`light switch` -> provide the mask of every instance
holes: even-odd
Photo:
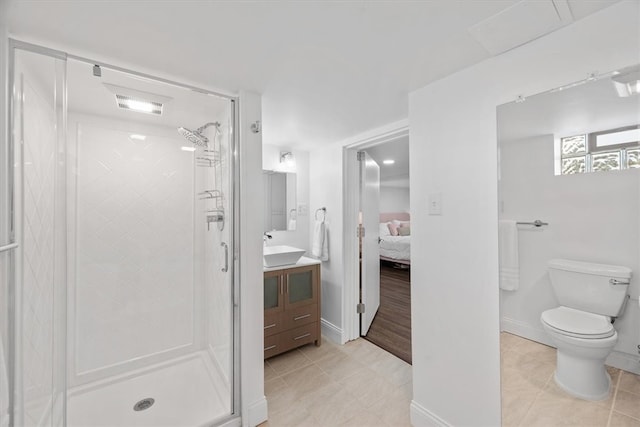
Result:
[[[433,193],[428,195],[428,215],[442,215],[442,193]]]

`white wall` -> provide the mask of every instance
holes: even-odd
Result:
[[[640,272],[639,238],[640,234],[640,212],[639,207],[640,171],[636,169],[620,171],[556,176],[554,172],[554,135],[545,135],[517,141],[508,141],[501,144],[501,166],[500,197],[503,210],[501,218],[522,221],[541,219],[550,224],[543,228],[519,227],[520,288],[516,291],[501,291],[501,321],[503,329],[551,345],[551,341],[541,326],[540,315],[542,311],[558,306],[547,273],[547,261],[553,258],[565,258],[630,267],[635,272]],[[639,371],[636,345],[640,336],[640,310],[634,300],[614,325],[620,336],[614,350],[624,354],[615,356],[631,360],[629,366]],[[640,281],[634,279],[629,290],[633,299],[638,297]],[[626,369],[614,359],[614,366]]]
[[[640,49],[637,29],[640,24],[638,2],[621,2],[547,36],[435,82],[410,94],[410,123],[412,242],[412,329],[414,388],[412,407],[413,425],[456,425],[475,426],[500,424],[498,253],[497,237],[498,208],[497,180],[496,106],[514,100],[518,94],[529,95],[584,78],[594,70],[609,70],[639,62]],[[427,194],[442,193],[442,216],[428,216],[427,211]]]
[[[380,201],[379,210],[381,213],[388,212],[409,212],[410,208],[410,192],[409,188],[393,187],[384,186],[384,183],[381,183],[380,192]]]
[[[262,235],[263,231],[261,217],[263,211],[262,180],[262,135],[253,133],[250,128],[251,124],[261,119],[261,96],[251,92],[242,92],[240,96],[239,127],[240,145],[239,149],[240,161],[239,177],[240,181],[240,198],[239,202],[240,212],[239,237],[239,249],[234,255],[236,275],[240,278],[240,366],[241,380],[240,384],[242,425],[252,427],[267,420],[267,403],[264,393],[264,334],[263,282]]]
[[[321,296],[322,300],[321,309],[321,316],[325,327],[328,326],[340,335],[343,323],[342,314],[342,299],[344,272],[343,247],[343,227],[342,216],[343,208],[342,191],[342,160],[342,143],[334,143],[324,147],[310,152],[310,180],[311,184],[309,212],[312,216],[319,207],[326,207],[325,223],[328,231],[328,241],[329,261],[322,261],[321,274]],[[313,225],[312,220],[306,233],[311,234]]]
[[[7,230],[8,221],[6,217],[8,193],[6,186],[7,179],[6,174],[8,170],[3,166],[8,164],[6,156],[7,138],[6,129],[6,115],[8,103],[6,86],[8,72],[7,35],[6,10],[7,2],[0,2],[0,136],[0,163],[2,167],[0,193],[0,246],[9,242]],[[10,350],[8,344],[9,313],[8,274],[8,264],[9,252],[0,253],[0,359],[0,427],[6,427],[8,423],[9,388],[8,356]]]
[[[310,210],[309,203],[309,179],[310,173],[309,152],[302,150],[296,150],[286,146],[277,146],[264,143],[263,147],[262,168],[265,170],[272,170],[280,172],[291,172],[296,174],[297,222],[295,231],[278,231],[270,232],[273,238],[268,241],[268,245],[289,245],[310,251],[310,239],[309,227],[313,220],[313,211]],[[289,167],[284,166],[280,162],[280,152],[289,151],[293,153],[295,163]]]

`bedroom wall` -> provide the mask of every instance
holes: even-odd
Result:
[[[542,38],[444,78],[410,94],[409,104],[411,172],[412,250],[413,399],[411,412],[413,426],[442,425],[501,425],[500,399],[499,308],[498,273],[498,233],[496,106],[514,100],[519,94],[530,95],[585,78],[593,70],[609,70],[639,62],[640,44],[638,37],[640,4],[634,1],[618,3]],[[429,216],[427,206],[430,193],[442,196],[442,216]]]
[[[310,251],[309,228],[313,213],[310,209],[309,204],[309,178],[310,174],[309,157],[309,152],[302,150],[293,150],[286,146],[279,146],[267,144],[263,144],[263,153],[262,166],[263,170],[271,170],[287,172],[294,172],[296,175],[297,221],[297,226],[295,231],[277,231],[269,233],[274,237],[267,243],[270,245],[289,245]],[[293,166],[285,170],[280,162],[280,152],[285,151],[292,151],[295,161]]]
[[[380,213],[389,212],[409,212],[410,206],[409,188],[391,187],[386,186],[381,182],[380,193]]]
[[[505,330],[552,346],[548,335],[543,329],[539,319],[542,311],[558,306],[547,272],[547,261],[554,258],[565,258],[628,266],[635,272],[640,271],[640,254],[639,250],[640,222],[639,198],[640,192],[640,169],[618,171],[556,176],[554,172],[554,135],[544,135],[517,141],[501,143],[501,179],[500,184],[501,204],[504,208],[501,218],[520,221],[540,218],[550,225],[537,230],[521,226],[518,234],[519,246],[520,285],[518,291],[501,291],[501,326]],[[640,373],[636,347],[639,343],[640,310],[635,300],[628,305],[623,315],[614,323],[620,337],[607,363],[617,367]],[[640,282],[633,279],[629,291],[632,298],[638,298]]]

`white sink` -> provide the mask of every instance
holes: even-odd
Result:
[[[280,245],[276,246],[266,246],[263,250],[264,267],[274,267],[295,264],[302,256],[305,252],[305,250],[285,245]]]

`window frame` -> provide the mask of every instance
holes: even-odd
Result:
[[[592,153],[614,151],[629,148],[637,148],[640,144],[640,140],[624,143],[609,145],[602,147],[597,147],[597,137],[603,135],[612,134],[629,130],[640,129],[640,125],[633,125],[602,131],[587,133],[587,153]]]
[[[594,132],[576,133],[576,134],[564,136],[559,138],[560,146],[560,171],[559,175],[573,175],[596,172],[617,171],[632,169],[636,169],[638,167],[628,168],[627,150],[635,150],[640,148],[640,140],[617,144],[614,144],[601,147],[597,147],[597,137],[603,135],[616,133],[629,130],[640,129],[640,124]],[[593,170],[592,155],[597,154],[610,153],[616,152],[619,153],[619,168],[606,170]],[[562,155],[562,147],[563,139],[584,135],[586,144],[585,145],[586,151],[567,155]],[[563,173],[562,165],[565,159],[578,158],[582,157],[585,159],[584,166],[583,172]]]

